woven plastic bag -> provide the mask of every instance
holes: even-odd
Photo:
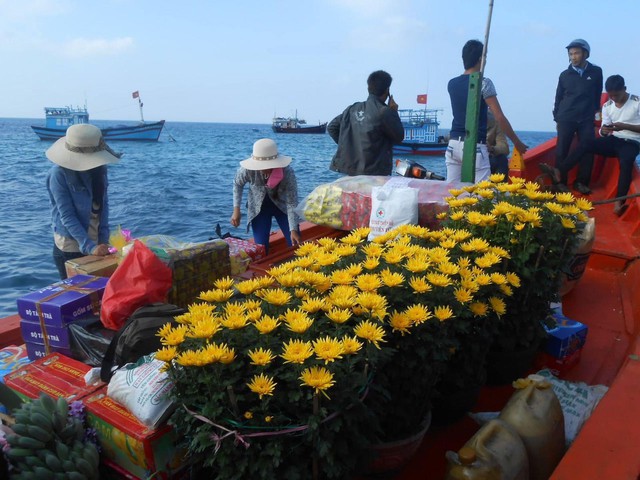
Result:
[[[172,270],[164,263],[146,246],[141,242],[136,240],[131,250],[125,257],[108,282],[103,296],[100,317],[101,321],[105,327],[115,330],[120,329],[132,313],[140,307],[149,303],[166,302],[168,292],[172,285]]]

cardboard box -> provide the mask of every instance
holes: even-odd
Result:
[[[65,264],[66,272],[68,277],[72,277],[76,275],[89,275],[105,277],[110,277],[116,269],[118,265],[118,259],[117,255],[97,256],[90,255],[66,261]]]
[[[25,400],[38,398],[41,392],[46,393],[55,398],[64,397],[69,401],[79,400],[103,385],[87,386],[84,379],[85,375],[91,367],[61,354],[55,353],[33,362],[5,376],[5,384]]]
[[[169,264],[173,272],[173,283],[168,295],[168,303],[185,308],[196,301],[201,292],[211,289],[215,280],[231,275],[231,270],[228,244],[221,240],[198,243],[195,246],[179,250],[175,249],[165,249],[170,258]]]
[[[138,478],[147,478],[151,475],[159,479],[173,478],[174,473],[180,470],[183,465],[184,457],[184,452],[175,447],[177,437],[173,428],[166,424],[156,429],[151,429],[143,424],[121,404],[107,396],[107,390],[106,386],[83,399],[86,408],[88,425],[96,430],[102,451],[102,457]]]
[[[27,364],[31,361],[28,357],[25,345],[19,346],[10,345],[0,350],[0,382],[3,382],[4,377],[22,366]]]
[[[25,342],[42,345],[45,345],[45,335],[50,347],[59,348],[70,348],[70,337],[68,328],[66,325],[60,326],[51,326],[41,325],[40,322],[34,321],[29,321],[22,319],[20,322],[22,337]]]
[[[556,327],[552,329],[546,328],[548,336],[545,348],[546,353],[557,358],[562,358],[570,356],[575,352],[582,349],[585,343],[588,332],[588,327],[580,322],[570,319],[561,314],[555,313],[553,316],[557,323]]]
[[[257,244],[250,240],[231,238],[225,238],[224,240],[229,246],[229,252],[231,265],[231,275],[240,275],[248,269],[249,264],[263,258],[265,256],[266,252],[264,245]]]
[[[42,359],[48,355],[55,353],[58,353],[68,357],[73,358],[74,357],[72,349],[69,347],[55,346],[51,346],[47,349],[46,345],[30,342],[26,342],[25,345],[27,352],[28,358],[33,361],[34,360]]]
[[[18,311],[22,319],[40,322],[48,326],[62,326],[74,320],[86,317],[98,312],[108,278],[83,275],[77,275],[26,295],[17,300]]]

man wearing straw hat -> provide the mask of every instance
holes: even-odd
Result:
[[[65,261],[85,255],[103,256],[109,254],[109,215],[107,189],[107,165],[118,161],[121,155],[116,153],[104,142],[100,129],[90,124],[77,124],[69,127],[65,136],[55,142],[46,152],[46,157],[55,164],[47,176],[46,184],[50,199],[54,241],[53,258],[62,280],[66,278]]]
[[[264,245],[267,253],[269,249],[269,239],[273,217],[275,218],[286,240],[288,245],[297,245],[301,242],[298,227],[299,220],[295,211],[298,201],[297,180],[293,169],[289,165],[293,158],[279,154],[277,145],[273,140],[265,138],[254,142],[252,157],[242,161],[234,179],[233,200],[233,213],[229,222],[235,227],[240,226],[241,214],[240,208],[242,201],[243,189],[245,184],[249,183],[250,187],[248,192],[247,209],[248,222],[247,231],[251,224],[255,243]]]

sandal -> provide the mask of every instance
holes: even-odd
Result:
[[[545,163],[540,163],[539,166],[540,170],[544,173],[550,176],[554,185],[556,185],[560,183],[559,172],[556,168],[552,166]]]
[[[619,217],[623,215],[626,211],[628,208],[629,204],[625,203],[618,207],[619,206],[614,207],[613,213],[617,216]]]

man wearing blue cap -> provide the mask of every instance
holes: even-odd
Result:
[[[603,76],[601,68],[587,61],[590,54],[590,46],[584,39],[575,39],[567,47],[570,63],[569,67],[560,74],[556,94],[553,112],[553,116],[557,126],[557,136],[556,167],[561,170],[566,160],[574,135],[577,134],[579,145],[590,144],[594,139],[594,123],[595,115],[600,109],[600,100],[603,84]],[[591,193],[588,186],[590,179],[593,162],[593,154],[585,154],[580,161],[577,175],[573,186],[579,192],[585,194]],[[568,177],[564,173],[560,183],[566,185]]]

